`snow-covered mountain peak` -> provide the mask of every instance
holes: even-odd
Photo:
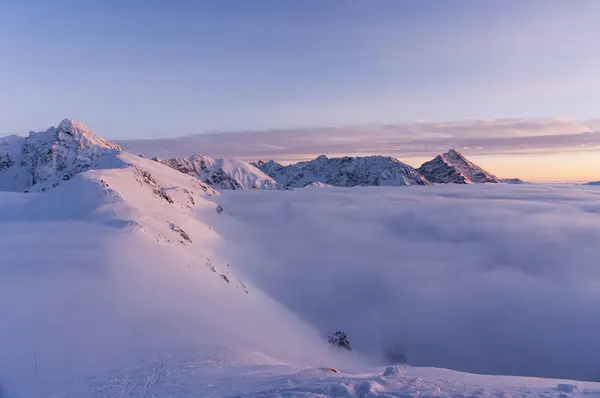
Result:
[[[85,146],[95,146],[117,150],[121,151],[123,149],[118,145],[102,138],[93,133],[86,125],[79,121],[68,119],[63,119],[60,123],[57,128],[50,128],[48,132],[55,132],[57,140],[65,140],[71,137],[75,142],[80,142]]]
[[[501,180],[470,161],[459,152],[451,148],[448,152],[437,155],[434,159],[425,163],[417,170],[426,178],[430,181],[436,183],[457,183],[461,184],[480,183],[499,183]]]
[[[29,144],[35,143],[39,145],[64,146],[72,146],[74,150],[82,151],[87,148],[96,147],[121,151],[123,149],[118,145],[102,138],[95,134],[83,123],[75,120],[67,119],[63,119],[57,127],[51,127],[44,131],[37,132],[31,131],[26,139]]]
[[[71,119],[66,118],[62,120],[58,126],[58,129],[65,131],[72,131],[76,129],[87,131],[89,131],[89,128],[85,125],[79,121]]]
[[[32,132],[26,137],[17,137],[13,136],[0,139],[0,190],[21,191],[34,187],[41,190],[58,185],[60,181],[67,180],[76,174],[91,168],[96,161],[105,154],[118,152],[122,150],[120,146],[98,136],[82,123],[74,120],[64,119],[59,125],[40,132]]]
[[[459,161],[463,162],[470,163],[462,154],[454,149],[449,149],[446,153],[440,154],[439,155],[441,158],[448,162],[455,162]]]

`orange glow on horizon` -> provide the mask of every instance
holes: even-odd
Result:
[[[468,159],[493,174],[501,178],[518,178],[530,182],[577,182],[600,181],[600,151],[586,152],[559,153],[545,154],[525,154],[493,155],[485,156],[464,154]],[[321,154],[296,154],[281,157],[275,160],[283,164],[289,164],[313,159]],[[430,160],[435,156],[427,157],[409,157],[390,155],[416,168],[426,161]],[[356,156],[368,156],[368,154],[359,154],[325,154],[329,157]]]

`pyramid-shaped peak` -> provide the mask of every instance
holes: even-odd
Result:
[[[10,145],[7,156],[0,157],[3,161],[0,170],[5,175],[10,175],[10,190],[22,191],[32,188],[43,190],[54,187],[80,173],[96,166],[98,161],[105,156],[113,156],[122,149],[117,145],[94,134],[87,126],[77,120],[63,119],[57,127],[51,127],[44,131],[32,132],[27,136]],[[0,189],[6,190],[8,188],[0,187]],[[5,176],[4,180],[9,180]]]
[[[57,129],[63,131],[72,133],[73,132],[77,131],[91,133],[91,131],[86,125],[79,121],[70,119],[63,119],[59,124]]]
[[[462,153],[454,149],[449,149],[446,153],[442,154],[442,157],[452,158],[457,159],[461,159],[466,160],[466,159]]]
[[[82,142],[84,146],[95,146],[118,150],[122,150],[122,148],[116,144],[109,141],[95,134],[83,123],[77,120],[69,119],[63,119],[60,123],[57,128],[50,128],[46,133],[55,133],[57,139],[61,141],[70,136],[69,140],[74,140],[78,142]]]
[[[467,159],[459,152],[454,149],[450,149],[445,153],[439,155],[432,160],[424,163],[418,170],[422,175],[430,181],[436,183],[458,183],[462,184],[477,183],[497,183],[501,181],[498,178]]]

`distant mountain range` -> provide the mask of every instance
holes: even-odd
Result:
[[[331,158],[322,155],[313,160],[285,166],[271,160],[266,162],[260,161],[252,164],[276,181],[280,186],[290,188],[299,188],[315,183],[345,187],[358,186],[389,186],[428,185],[433,183],[448,184],[499,183],[520,184],[524,182],[517,178],[501,179],[488,172],[467,159],[460,153],[452,149],[447,152],[439,155],[416,169],[392,157],[378,156]]]
[[[377,156],[357,157],[329,158],[322,154],[314,160],[296,163],[292,165],[284,166],[273,161],[253,163],[254,165],[274,179],[280,186],[292,188],[300,188],[315,182],[335,186],[351,187],[356,186],[390,186],[423,185],[430,183],[412,167],[392,157]]]
[[[375,155],[371,156],[330,158],[322,155],[312,160],[284,166],[272,160],[253,163],[232,159],[215,159],[198,154],[185,158],[158,159],[154,160],[197,179],[214,189],[286,189],[308,187],[400,186],[440,184],[504,183],[519,184],[524,182],[518,179],[501,179],[483,169],[467,159],[460,153],[452,149],[439,155],[416,169],[392,157]],[[28,137],[11,136],[0,138],[0,190],[16,191],[33,190],[42,191],[55,186],[86,170],[113,167],[107,163],[104,155],[123,151],[121,147],[96,135],[80,122],[65,119],[58,126],[39,133],[31,132]]]

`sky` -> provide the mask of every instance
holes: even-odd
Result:
[[[89,1],[61,0],[0,0],[0,75],[0,132],[21,134],[55,125],[65,117],[81,120],[109,139],[168,138],[218,132],[313,129],[320,132],[329,127],[498,119],[572,118],[583,122],[597,117],[600,100],[600,24],[600,2],[589,0],[572,1],[544,0],[486,2],[475,0],[377,0],[306,0],[302,1],[258,0],[203,1],[115,0]],[[566,178],[578,179],[575,171]]]

